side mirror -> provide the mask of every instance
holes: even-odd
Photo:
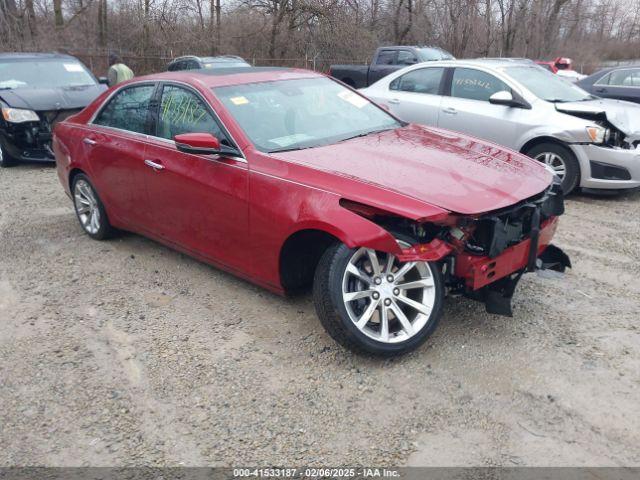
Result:
[[[489,97],[489,103],[498,105],[502,105],[512,107],[526,108],[530,108],[527,102],[520,98],[514,98],[513,94],[509,91],[503,90],[495,93]]]
[[[178,150],[185,153],[198,154],[215,154],[220,153],[221,145],[218,139],[214,136],[208,133],[187,133],[174,136],[175,143]]]
[[[208,133],[187,133],[174,136],[175,145],[178,150],[184,153],[203,155],[224,155],[239,156],[241,155],[237,149],[221,144],[218,138]]]
[[[106,77],[99,77],[98,80],[99,84],[108,85],[108,78]]]

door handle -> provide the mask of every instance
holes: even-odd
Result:
[[[392,98],[394,99],[390,99],[389,98],[388,103],[393,104],[399,104],[400,102],[400,100],[396,98]]]
[[[447,108],[442,109],[443,113],[454,115],[457,114],[457,110],[456,109],[451,107],[447,107]]]
[[[82,142],[88,145],[93,146],[97,144],[97,142],[96,141],[89,138],[84,138]]]
[[[606,92],[606,88],[600,87],[601,88],[596,88],[595,91],[600,93],[605,92]]]
[[[154,169],[154,171],[159,171],[164,169],[165,168],[162,164],[152,160],[146,159],[145,158],[144,162],[146,165]]]

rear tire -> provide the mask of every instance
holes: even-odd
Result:
[[[526,154],[534,159],[551,166],[555,170],[562,181],[562,188],[565,195],[569,194],[577,187],[580,176],[580,168],[577,159],[573,153],[568,147],[558,144],[549,142],[536,145],[527,151]]]
[[[389,254],[363,248],[352,249],[341,243],[330,247],[321,258],[315,274],[313,290],[314,303],[319,318],[326,331],[336,342],[355,352],[387,357],[406,353],[420,346],[434,331],[442,315],[444,288],[440,266],[434,262],[399,262],[393,255],[389,269]],[[373,267],[373,261],[378,263],[379,267]],[[362,280],[365,276],[370,280]]]
[[[103,204],[88,177],[84,173],[79,173],[73,178],[72,187],[72,194],[76,215],[83,230],[92,238],[96,240],[103,240],[112,237],[116,230],[111,226]]]

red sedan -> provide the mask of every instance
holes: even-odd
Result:
[[[473,138],[441,130],[405,124],[354,91],[323,75],[301,70],[265,68],[172,72],[139,78],[112,88],[80,113],[57,125],[53,141],[59,178],[74,204],[79,222],[89,236],[102,241],[120,229],[142,234],[283,295],[312,287],[317,312],[324,327],[336,341],[355,350],[388,356],[413,349],[427,339],[441,317],[445,292],[461,293],[485,302],[488,312],[511,315],[511,296],[522,273],[540,268],[563,270],[570,263],[564,252],[549,245],[564,205],[558,181],[543,165],[522,155]]]

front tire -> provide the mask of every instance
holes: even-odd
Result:
[[[7,168],[15,165],[16,164],[16,160],[7,153],[5,149],[1,146],[0,147],[0,168]]]
[[[315,275],[313,293],[316,310],[323,327],[336,342],[358,353],[365,353],[381,356],[391,356],[406,353],[420,346],[435,329],[442,314],[444,291],[442,274],[438,264],[434,262],[400,262],[391,254],[364,248],[351,249],[343,244],[337,244],[326,251],[320,261]],[[404,249],[409,245],[405,242],[400,242]]]
[[[91,238],[98,240],[103,240],[113,236],[114,230],[110,223],[103,204],[88,177],[84,174],[78,174],[73,178],[72,189],[73,201],[76,214],[82,228]]]
[[[577,186],[580,176],[580,171],[579,164],[575,156],[568,147],[554,143],[541,143],[528,150],[526,154],[532,158],[548,165],[552,167],[562,182],[562,188],[565,195],[571,193]]]

